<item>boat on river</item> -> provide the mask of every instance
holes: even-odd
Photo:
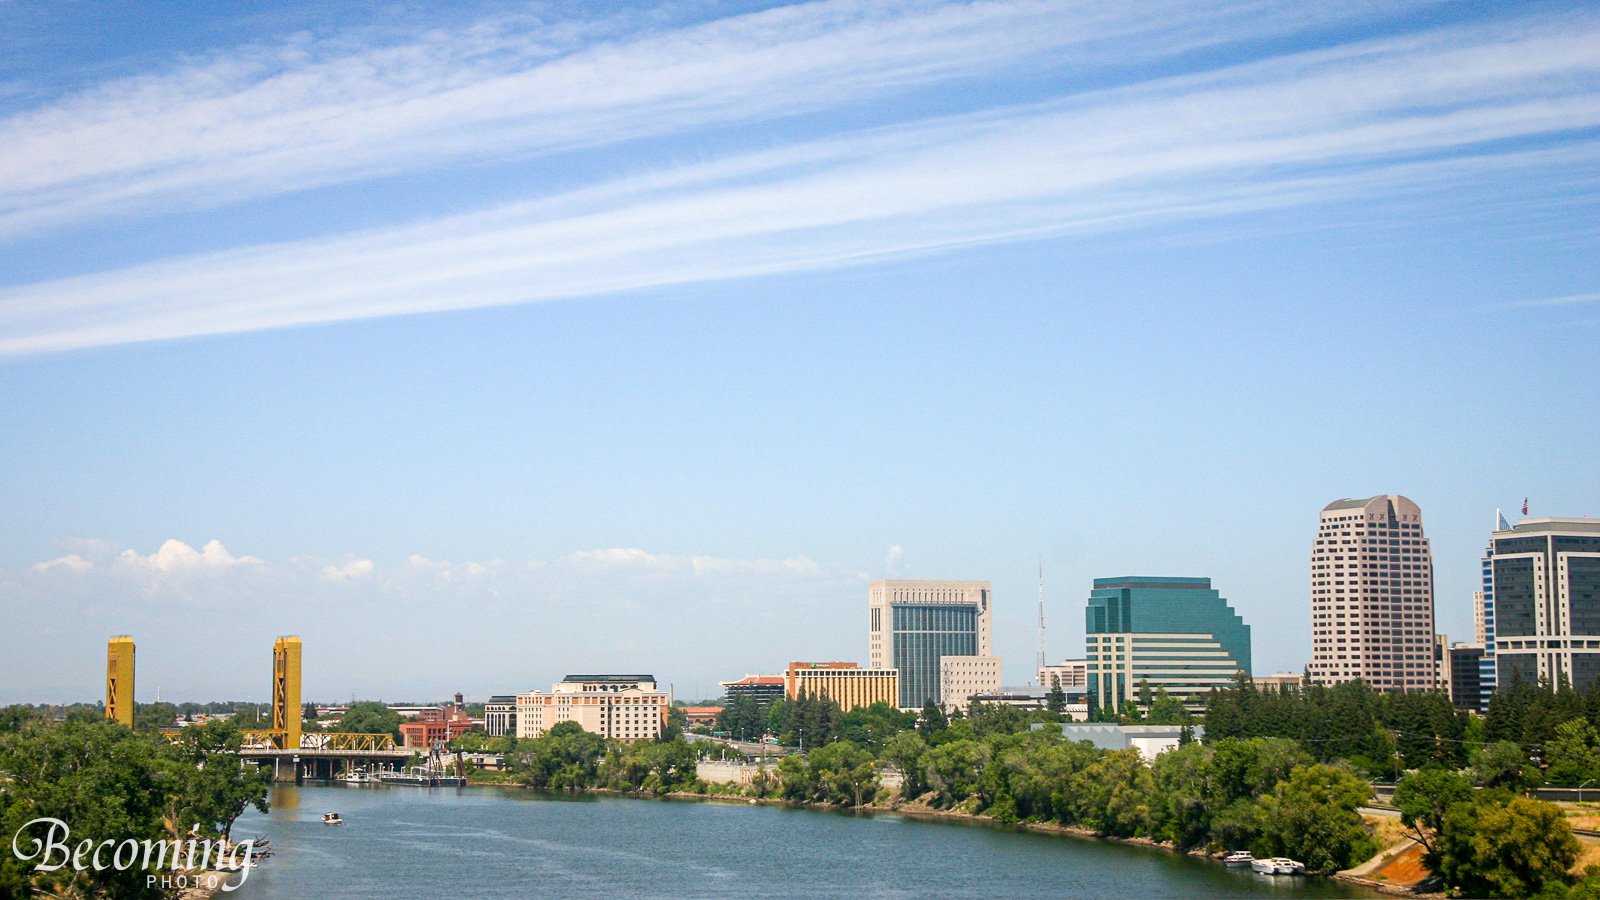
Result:
[[[1253,855],[1250,851],[1244,850],[1238,850],[1230,853],[1223,857],[1224,864],[1231,867],[1241,867],[1251,865],[1254,861]]]
[[[369,772],[364,769],[357,768],[339,777],[338,780],[347,784],[374,784],[379,783],[379,777],[374,773]]]
[[[345,823],[337,812],[328,812],[323,815],[322,820],[323,824],[328,825],[341,825]]]
[[[436,786],[464,786],[467,780],[462,776],[448,775],[441,770],[424,766],[413,766],[397,772],[380,772],[377,777],[380,783],[389,785]]]
[[[1255,860],[1250,863],[1253,870],[1258,873],[1274,875],[1290,875],[1303,874],[1306,868],[1303,863],[1288,858],[1276,857],[1272,858]]]

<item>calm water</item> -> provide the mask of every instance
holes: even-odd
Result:
[[[339,785],[274,788],[270,814],[247,813],[234,828],[235,838],[267,835],[275,853],[237,891],[222,896],[241,898],[353,898],[583,896],[810,896],[1207,897],[1375,897],[1324,879],[1273,878],[1150,848],[881,814],[864,815],[706,802],[557,797],[520,790],[485,787],[450,789]],[[339,811],[348,824],[330,828],[319,821],[325,811]]]

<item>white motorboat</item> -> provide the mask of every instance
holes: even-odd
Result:
[[[341,825],[345,823],[337,812],[328,812],[323,815],[322,820],[323,824],[328,825]]]
[[[1295,860],[1279,857],[1253,860],[1250,864],[1253,870],[1258,873],[1276,875],[1291,875],[1300,874],[1305,871],[1305,865]]]
[[[1226,865],[1232,867],[1241,867],[1249,865],[1254,862],[1254,857],[1249,851],[1243,850],[1238,850],[1230,853],[1223,857],[1223,860]]]
[[[347,784],[375,784],[379,782],[378,776],[363,769],[355,769],[339,777],[339,780]]]

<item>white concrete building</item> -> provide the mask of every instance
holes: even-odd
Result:
[[[943,705],[947,710],[964,709],[969,705],[974,694],[993,693],[1001,688],[1001,659],[996,656],[940,656],[940,695]]]
[[[569,675],[549,692],[534,691],[516,696],[516,726],[518,739],[539,737],[560,721],[576,721],[584,730],[609,738],[626,741],[658,739],[666,724],[670,698],[666,692],[657,690],[654,677],[649,675]]]

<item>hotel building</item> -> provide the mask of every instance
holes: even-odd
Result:
[[[988,581],[876,580],[869,584],[869,666],[879,670],[893,669],[899,672],[899,708],[920,710],[927,701],[942,703],[940,659],[947,656],[991,656],[990,585]]]
[[[854,662],[790,662],[785,678],[786,695],[790,700],[806,695],[831,699],[844,711],[883,702],[895,705],[900,692],[898,674],[894,669],[861,668]]]
[[[1163,690],[1192,709],[1200,709],[1209,690],[1230,686],[1238,673],[1250,674],[1251,656],[1250,628],[1212,586],[1209,578],[1153,577],[1096,578],[1086,611],[1087,671],[1090,708],[1117,711],[1137,703],[1141,683]]]
[[[519,739],[537,738],[561,721],[575,721],[585,730],[609,738],[626,741],[658,739],[666,723],[670,699],[666,692],[657,690],[654,677],[649,675],[569,675],[549,692],[532,691],[516,697],[517,735]]]
[[[1487,562],[1490,567],[1494,627],[1492,646],[1498,686],[1504,687],[1516,681],[1557,685],[1564,681],[1579,691],[1586,691],[1600,676],[1600,518],[1541,518],[1524,520],[1511,528],[1493,533]]]
[[[1434,644],[1433,568],[1429,542],[1423,532],[1420,508],[1408,498],[1394,494],[1361,499],[1344,499],[1328,504],[1322,511],[1311,558],[1312,654],[1309,671],[1312,682],[1326,685],[1360,678],[1381,691],[1431,691],[1437,687]]]

